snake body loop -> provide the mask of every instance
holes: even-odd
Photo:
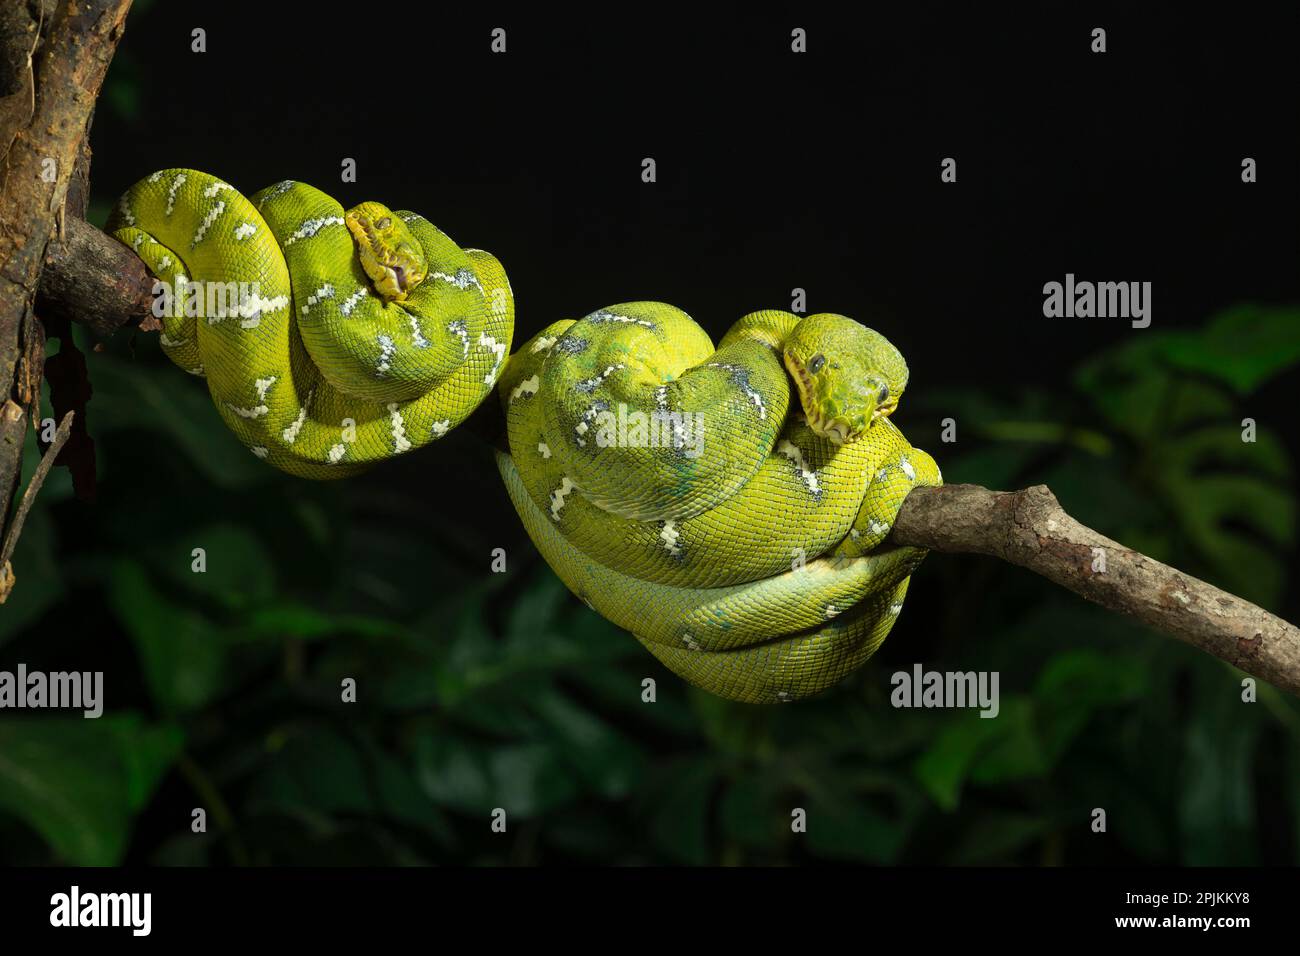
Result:
[[[663,303],[633,302],[551,324],[509,357],[514,318],[513,295],[501,264],[486,252],[461,248],[421,216],[370,202],[346,210],[320,190],[287,180],[246,198],[222,180],[194,170],[168,169],[141,180],[125,194],[108,224],[168,288],[234,286],[235,308],[172,307],[162,317],[162,348],[177,365],[204,378],[226,424],[254,454],[286,472],[312,479],[341,477],[439,438],[460,423],[496,388],[507,422],[510,453],[496,456],[512,502],[537,548],[571,590],[689,682],[724,697],[751,702],[787,701],[819,693],[860,666],[889,634],[923,551],[884,545],[901,502],[914,485],[942,483],[935,461],[909,444],[890,419],[909,377],[902,355],[882,336],[840,315],[757,311],[740,319],[717,345],[686,313]]]
[[[167,288],[195,283],[205,306],[214,287],[233,285],[217,314],[164,314],[160,339],[164,352],[183,369],[205,378],[214,403],[228,426],[252,453],[288,473],[315,479],[342,477],[435,440],[454,428],[490,393],[509,353],[514,321],[513,295],[501,264],[487,252],[462,249],[419,214],[367,203],[347,212],[331,197],[308,185],[285,181],[247,198],[225,182],[196,170],[167,168],[139,181],[123,196],[110,219],[107,231],[133,248]]]
[[[911,446],[889,419],[907,382],[906,364],[886,339],[842,316],[755,312],[739,320],[714,351],[704,331],[678,308],[640,301],[601,309],[579,321],[554,322],[512,356],[498,390],[507,419],[510,453],[496,456],[512,501],[535,545],[572,591],[612,622],[632,632],[663,663],[690,682],[721,696],[754,703],[792,700],[818,693],[848,675],[874,652],[893,625],[922,550],[882,546],[903,499],[913,486],[942,482],[933,458]]]

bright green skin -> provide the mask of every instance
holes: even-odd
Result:
[[[225,317],[163,317],[161,341],[164,351],[181,368],[206,377],[212,399],[229,427],[254,454],[286,472],[317,480],[344,476],[437,439],[459,424],[491,391],[506,361],[513,331],[513,296],[501,264],[485,251],[463,250],[421,216],[367,202],[346,212],[328,195],[306,184],[282,182],[248,199],[208,173],[168,168],[137,182],[122,198],[107,226],[112,235],[134,248],[157,278],[172,287],[178,273],[190,281],[255,283],[259,299]],[[377,280],[367,270],[382,272],[385,264],[402,267],[400,285],[386,272]]]
[[[741,318],[715,350],[702,329],[672,305],[640,302],[602,309],[578,322],[559,321],[538,334],[513,356],[498,388],[507,418],[511,455],[498,454],[498,464],[516,509],[541,553],[575,594],[639,640],[678,675],[720,696],[751,702],[789,701],[821,692],[862,664],[884,640],[900,609],[910,573],[925,555],[920,549],[881,547],[906,493],[918,484],[941,484],[938,468],[928,454],[912,448],[889,419],[907,383],[907,368],[899,352],[883,337],[842,316],[759,312]],[[627,416],[657,410],[698,413],[705,437],[701,448],[670,428],[655,443],[649,433],[599,431],[600,412],[619,409]]]

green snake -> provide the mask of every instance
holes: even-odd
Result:
[[[910,445],[890,419],[909,380],[903,356],[882,335],[842,315],[759,311],[742,317],[717,344],[685,313],[665,303],[629,302],[549,325],[508,358],[514,315],[513,295],[500,262],[482,250],[462,249],[421,216],[368,202],[347,210],[311,186],[285,181],[247,198],[211,175],[175,168],[150,175],[127,191],[109,223],[111,233],[135,249],[160,282],[245,283],[255,288],[229,317],[184,314],[199,309],[164,309],[161,340],[165,353],[184,369],[203,376],[226,423],[255,455],[292,474],[317,479],[343,476],[436,439],[464,420],[495,387],[505,416],[509,450],[496,456],[509,496],[536,547],[570,590],[614,624],[629,631],[668,668],[696,686],[730,699],[759,703],[795,700],[819,693],[853,672],[880,646],[900,612],[911,574],[926,552],[885,542],[899,507],[912,487],[942,483],[934,459]]]

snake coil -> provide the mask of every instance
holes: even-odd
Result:
[[[762,311],[743,316],[717,345],[684,312],[663,303],[631,302],[549,325],[508,358],[514,319],[513,295],[501,264],[486,252],[460,248],[421,216],[369,202],[345,211],[333,198],[305,184],[282,182],[247,199],[221,180],[193,170],[170,169],[149,176],[126,192],[109,223],[111,233],[135,249],[165,288],[178,290],[162,319],[162,347],[175,364],[204,378],[224,422],[254,454],[282,470],[315,480],[346,475],[446,435],[496,387],[507,423],[510,452],[496,457],[512,502],[537,548],[573,593],[630,633],[671,670],[703,689],[736,700],[765,703],[810,697],[843,679],[874,653],[897,619],[912,573],[926,552],[884,544],[903,499],[914,485],[942,483],[933,458],[911,446],[890,419],[908,380],[904,358],[883,336],[841,315]],[[184,290],[232,284],[236,307],[213,310]]]

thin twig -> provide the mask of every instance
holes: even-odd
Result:
[[[21,534],[25,520],[60,451],[70,436],[75,413],[69,410],[60,423],[47,450],[40,460],[26,489],[13,519],[8,528],[3,547],[0,551],[0,605],[5,602],[16,580],[11,565],[12,553]]]

